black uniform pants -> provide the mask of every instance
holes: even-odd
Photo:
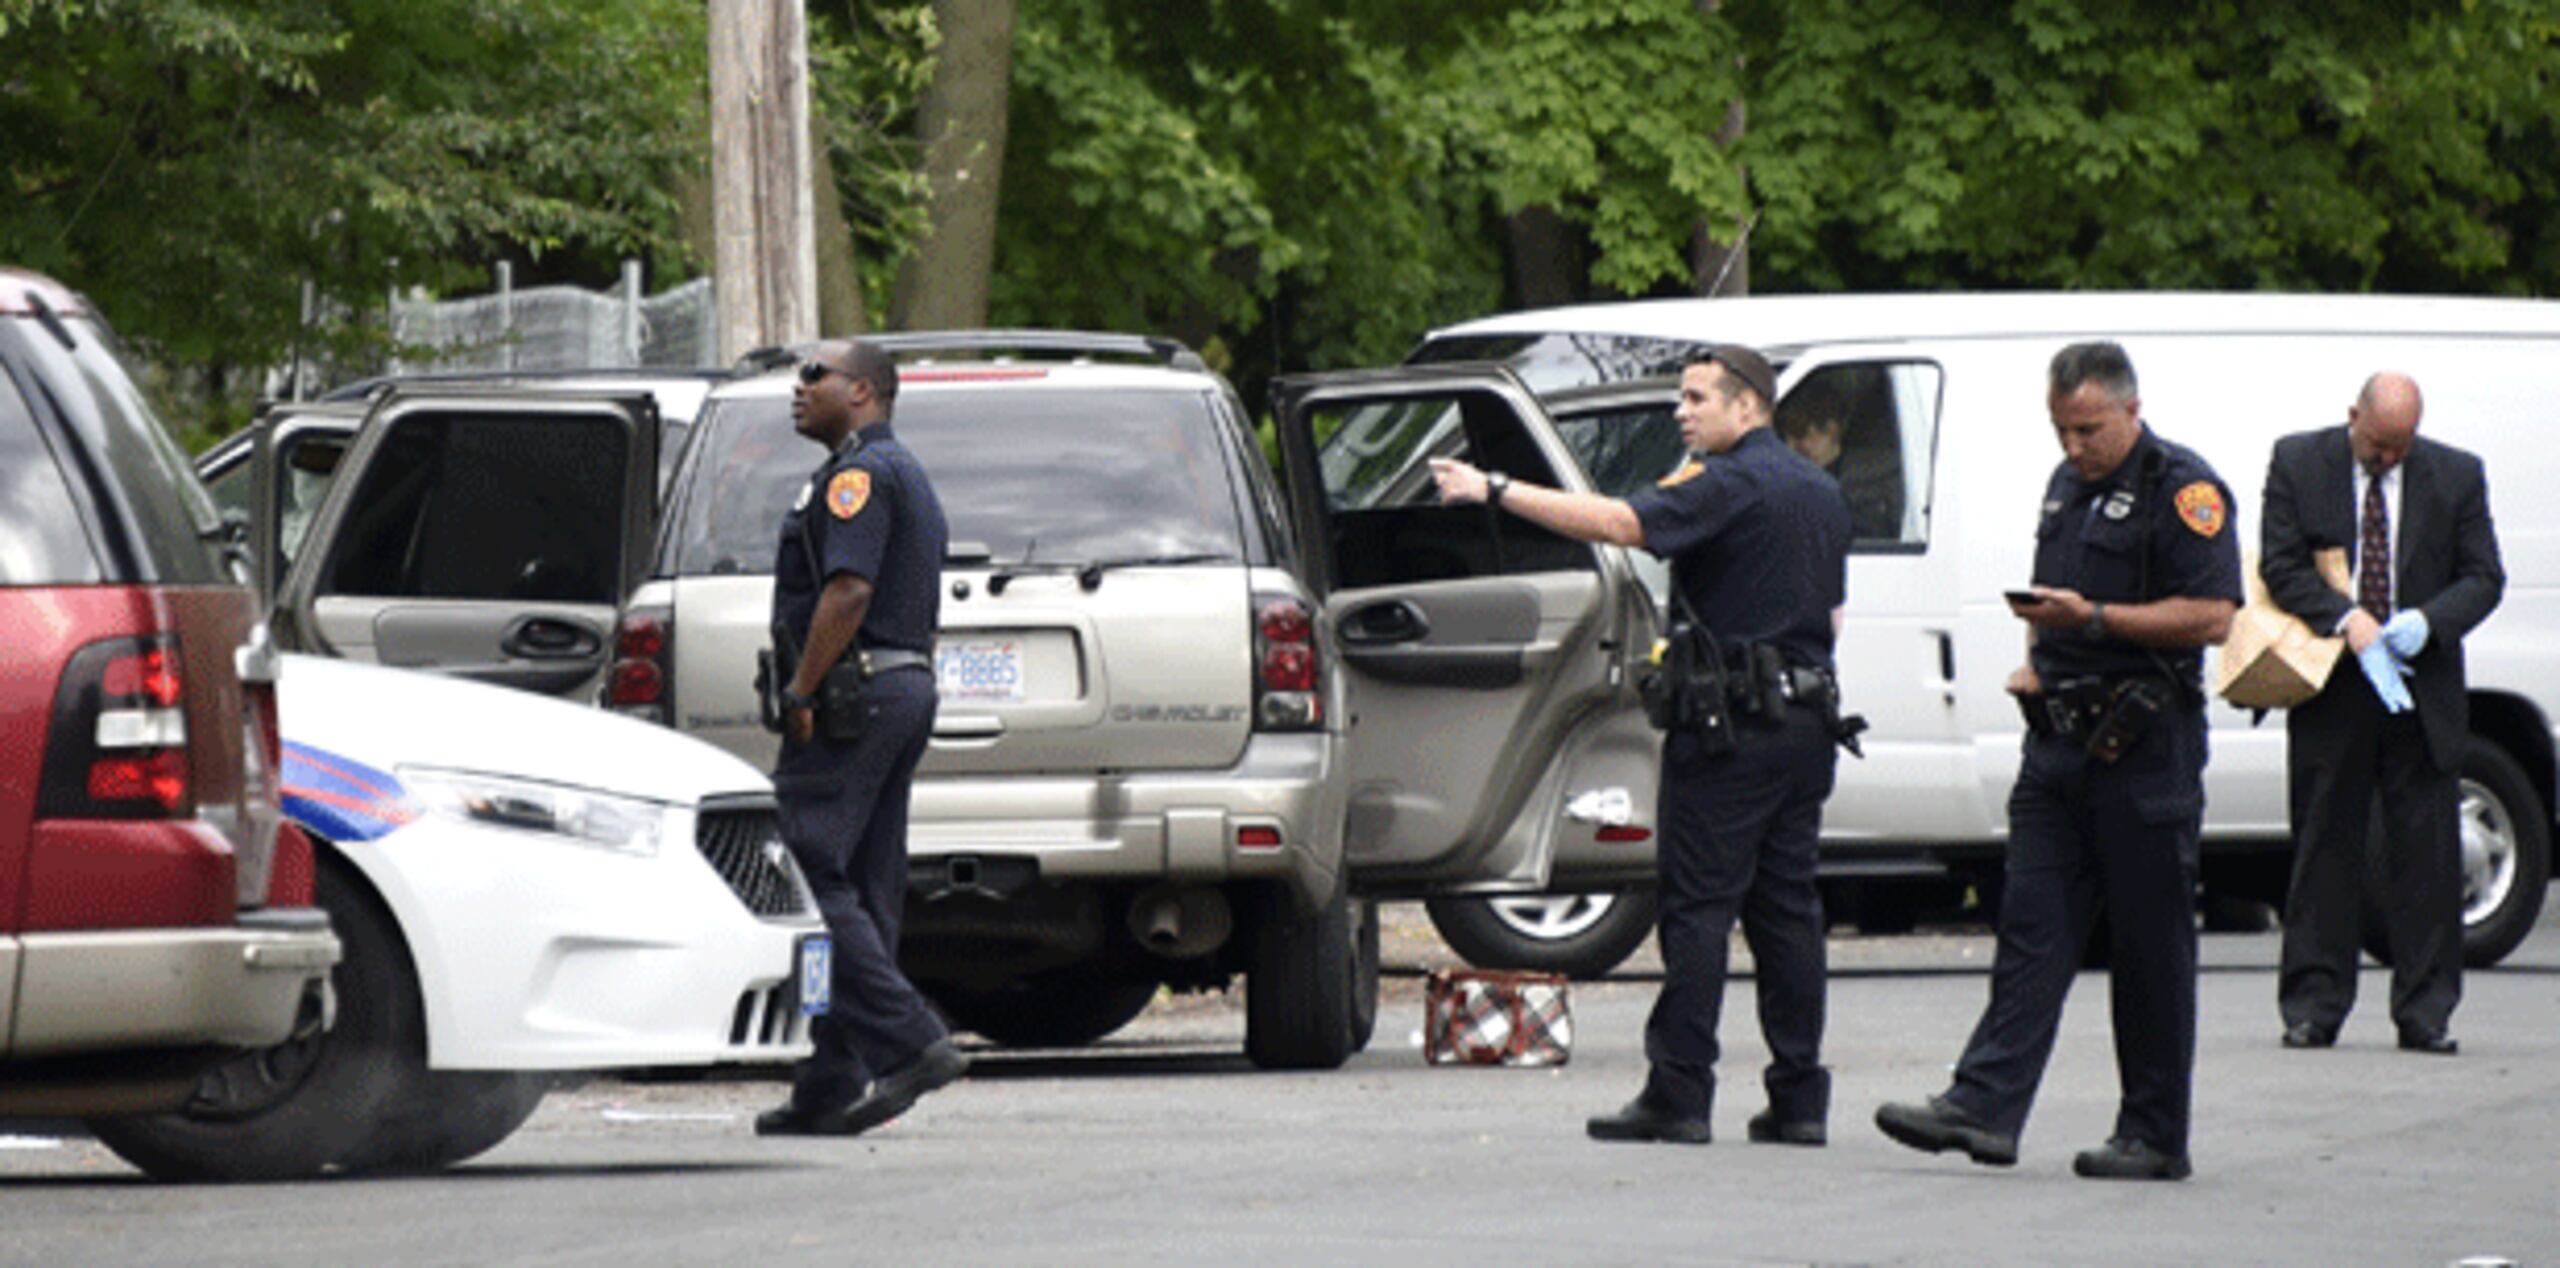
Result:
[[[782,835],[810,886],[833,944],[829,1011],[812,1022],[813,1055],[799,1069],[793,1101],[810,1109],[841,1108],[861,1095],[873,1077],[896,1068],[948,1032],[898,966],[897,950],[907,884],[907,827],[913,775],[927,744],[939,697],[931,673],[892,670],[866,684],[859,697],[863,730],[856,739],[785,743],[774,777]]]
[[[1651,1066],[1645,1097],[1664,1112],[1703,1120],[1712,1110],[1718,1026],[1727,973],[1730,932],[1738,916],[1754,959],[1759,1020],[1772,1059],[1763,1077],[1771,1107],[1784,1119],[1820,1121],[1827,1117],[1831,1078],[1818,1059],[1825,1018],[1826,950],[1823,915],[1815,875],[1821,809],[1833,786],[1837,752],[1818,711],[1793,706],[1774,729],[1741,723],[1737,753],[1704,757],[1693,734],[1673,732],[1664,743],[1658,810],[1659,933],[1665,980],[1646,1026],[1646,1050]]]
[[[2432,765],[2417,713],[2386,714],[2367,679],[2352,665],[2341,663],[2326,690],[2288,714],[2289,793],[2296,852],[2285,916],[2278,1003],[2286,1025],[2308,1022],[2334,1032],[2355,1003],[2371,821],[2377,791],[2382,813],[2381,853],[2385,930],[2393,961],[2390,1014],[2402,1028],[2444,1033],[2461,993],[2463,876],[2460,852],[2458,774]]]
[[[2197,935],[2194,912],[2206,739],[2201,714],[2181,702],[2164,711],[2149,733],[2112,765],[2088,756],[2079,738],[2029,735],[2008,807],[2009,841],[1989,1002],[1960,1060],[1947,1098],[1999,1132],[2020,1134],[2055,1042],[2064,1001],[2100,916],[2109,930],[2110,1002],[2121,1093],[2114,1136],[2139,1140],[2172,1155],[2187,1151],[2196,1024]]]

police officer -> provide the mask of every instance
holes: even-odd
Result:
[[[2048,408],[2065,457],[2044,492],[2031,591],[2010,593],[2009,606],[2029,627],[2029,660],[2008,681],[2030,724],[2008,810],[2010,833],[1990,998],[1946,1090],[1923,1103],[1883,1105],[1875,1121],[1895,1141],[1932,1152],[1961,1147],[1976,1163],[2009,1166],[2054,1041],[2064,999],[2099,916],[2109,931],[2110,999],[2122,1095],[2111,1139],[2075,1156],[2074,1172],[2089,1178],[2186,1178],[2196,1007],[2195,893],[2206,744],[2200,649],[2223,639],[2242,596],[2232,499],[2225,483],[2192,451],[2158,438],[2141,419],[2135,371],[2121,346],[2104,341],[2064,347],[2050,363]]]
[[[824,344],[801,366],[792,409],[797,432],[829,449],[782,525],[774,576],[775,675],[788,675],[775,704],[785,738],[773,777],[783,837],[814,893],[832,943],[828,1009],[812,1023],[813,1054],[799,1069],[790,1102],[757,1118],[759,1135],[851,1135],[885,1123],[963,1073],[968,1063],[896,962],[907,869],[906,832],[913,774],[927,744],[938,699],[931,658],[947,529],[941,506],[923,468],[890,429],[898,372],[885,350],[856,340]]]
[[[1824,923],[1814,874],[1821,808],[1834,783],[1837,688],[1832,669],[1851,533],[1848,509],[1836,482],[1780,441],[1769,427],[1775,378],[1766,360],[1749,348],[1728,344],[1684,366],[1677,420],[1692,456],[1657,486],[1625,500],[1531,486],[1457,462],[1436,460],[1435,475],[1444,501],[1485,501],[1570,538],[1647,548],[1671,563],[1675,635],[1692,622],[1710,627],[1729,699],[1730,731],[1676,726],[1664,738],[1658,806],[1660,938],[1666,978],[1645,1030],[1650,1077],[1639,1095],[1617,1112],[1588,1120],[1596,1140],[1709,1142],[1729,934],[1738,915],[1754,956],[1760,1021],[1772,1058],[1763,1078],[1769,1105],[1747,1125],[1753,1142],[1822,1145],[1826,1139],[1831,1078],[1819,1059],[1826,986]]]

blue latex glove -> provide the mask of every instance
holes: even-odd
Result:
[[[2404,679],[2411,670],[2395,656],[2385,640],[2377,639],[2358,654],[2359,663],[2387,713],[2395,714],[2409,711],[2415,706]]]
[[[2388,645],[2393,655],[2403,661],[2413,659],[2426,644],[2429,636],[2429,624],[2423,612],[2416,609],[2407,609],[2393,615],[2381,629],[2381,641]]]

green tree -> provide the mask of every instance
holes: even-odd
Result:
[[[0,257],[57,275],[88,293],[130,335],[210,374],[279,362],[296,340],[303,282],[339,304],[370,310],[391,285],[478,286],[491,258],[646,255],[681,272],[671,174],[697,161],[704,37],[700,6],[675,0],[20,0],[0,13],[0,143],[12,197],[0,200]]]
[[[1734,6],[1754,58],[1751,135],[1740,147],[1766,210],[1754,263],[1786,289],[1981,287],[2216,287],[2548,293],[2560,280],[2551,232],[2560,17],[2544,0],[2420,4],[2299,0],[2178,4],[2025,0],[2003,5],[1807,0]]]

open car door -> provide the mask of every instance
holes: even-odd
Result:
[[[1274,385],[1280,444],[1310,583],[1322,599],[1321,636],[1333,651],[1347,768],[1346,858],[1363,893],[1400,896],[1542,890],[1560,843],[1651,840],[1658,744],[1642,718],[1633,672],[1653,641],[1657,619],[1623,548],[1575,543],[1485,505],[1441,506],[1426,459],[1453,456],[1528,483],[1588,492],[1587,479],[1556,429],[1521,382],[1499,366],[1448,366],[1285,378]]]
[[[559,696],[591,694],[609,661],[618,603],[642,577],[654,524],[659,426],[653,399],[644,392],[581,392],[504,387],[442,386],[386,393],[365,418],[331,480],[278,596],[278,638],[292,650],[443,672]]]

